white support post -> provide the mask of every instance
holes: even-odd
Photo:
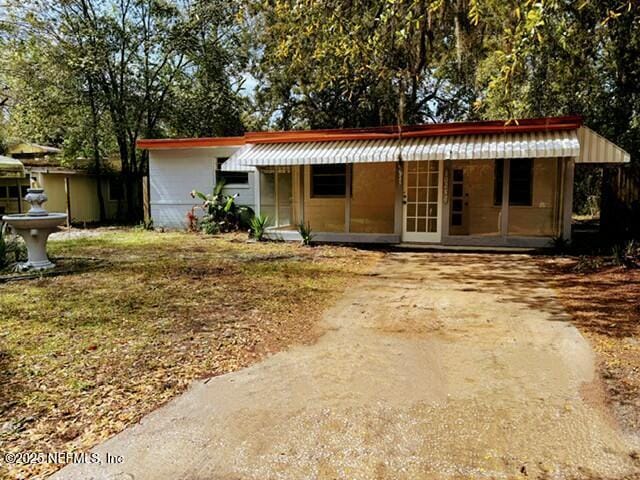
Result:
[[[259,169],[256,168],[253,172],[249,173],[254,176],[254,212],[256,216],[260,216],[260,186],[261,182],[260,173]]]
[[[344,229],[345,233],[350,233],[351,215],[351,199],[352,191],[351,193],[352,171],[352,164],[345,164],[346,173],[346,177],[345,182],[346,182],[345,189],[345,224]]]
[[[403,194],[404,196],[403,171],[404,165],[402,161],[396,162],[395,191],[395,198],[394,221],[394,234],[398,235],[402,235],[403,228]]]
[[[572,225],[573,201],[574,181],[575,159],[573,158],[569,158],[565,160],[565,164],[563,184],[563,193],[564,191],[562,210],[563,213],[562,218],[562,239],[568,242],[571,241]]]
[[[305,211],[304,213],[305,205],[304,201],[305,197],[305,166],[303,165],[297,167],[298,177],[298,200],[300,220],[300,224],[306,224]]]
[[[442,203],[441,201],[442,215],[441,224],[442,238],[448,237],[449,233],[451,218],[451,203],[450,199],[451,195],[451,190],[452,160],[443,160],[442,185],[441,184],[442,191]]]
[[[502,205],[500,232],[504,241],[506,241],[508,235],[509,221],[509,199],[510,193],[509,189],[510,169],[510,159],[503,159]]]

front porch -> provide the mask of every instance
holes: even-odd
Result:
[[[555,238],[569,238],[573,180],[574,159],[563,158],[460,160],[438,160],[320,165],[299,165],[259,168],[259,184],[256,202],[260,213],[269,217],[271,225],[266,235],[270,240],[301,241],[297,228],[300,223],[309,224],[314,234],[314,240],[322,242],[405,244],[471,247],[514,247],[539,248],[551,245]]]

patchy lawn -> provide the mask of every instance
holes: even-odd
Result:
[[[580,259],[571,258],[551,259],[543,259],[543,266],[551,273],[561,301],[572,316],[574,323],[591,342],[599,358],[600,368],[607,388],[609,400],[623,428],[630,433],[640,433],[640,269],[631,269],[619,266],[606,265],[599,257],[584,257]]]
[[[73,274],[0,284],[0,451],[25,452],[77,451],[87,449],[125,428],[181,391],[194,379],[233,371],[294,343],[311,342],[318,334],[314,326],[322,311],[351,283],[374,264],[381,254],[342,247],[320,246],[312,249],[284,243],[247,244],[245,234],[210,237],[181,233],[158,233],[133,230],[125,230],[50,243],[50,253],[64,262],[77,258],[98,261],[98,267]],[[9,466],[0,464],[0,474],[12,478],[31,478],[58,470],[55,465]]]

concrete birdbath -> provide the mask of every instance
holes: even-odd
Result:
[[[16,233],[22,237],[26,243],[28,254],[28,261],[19,265],[20,270],[47,270],[56,266],[47,258],[46,245],[49,235],[57,230],[58,226],[66,222],[68,216],[63,213],[49,213],[41,206],[48,199],[43,189],[28,189],[25,199],[32,206],[26,214],[14,214],[2,216],[2,220],[12,227]]]

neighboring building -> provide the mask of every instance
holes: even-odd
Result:
[[[629,163],[628,153],[582,125],[578,116],[522,120],[514,122],[491,121],[380,128],[250,133],[242,137],[166,140],[141,140],[138,147],[150,150],[151,214],[160,225],[178,227],[193,202],[187,194],[193,189],[210,190],[216,179],[217,158],[231,157],[220,167],[222,172],[248,172],[247,202],[272,220],[269,237],[291,240],[300,238],[295,226],[303,222],[310,225],[318,241],[440,244],[447,245],[539,247],[549,245],[553,238],[570,239],[575,164],[608,165]]]
[[[58,156],[62,151],[57,148],[27,143],[20,143],[9,146],[9,155],[22,164],[24,173],[17,179],[0,178],[0,213],[19,213],[29,206],[22,199],[26,193],[26,189],[32,186],[43,188],[48,197],[45,207],[48,211],[68,213],[72,223],[80,224],[98,222],[100,218],[97,191],[97,177],[86,167],[86,162],[80,161],[73,168],[62,166]],[[116,218],[118,210],[118,203],[122,198],[122,189],[117,177],[105,176],[101,182],[107,220]]]
[[[23,165],[19,160],[10,157],[0,156],[0,216],[6,213],[22,213],[28,205],[22,200],[29,185],[29,180]]]
[[[11,157],[21,160],[46,160],[54,158],[60,154],[62,150],[58,148],[31,143],[21,142],[17,143],[14,143],[9,146],[8,152]]]

